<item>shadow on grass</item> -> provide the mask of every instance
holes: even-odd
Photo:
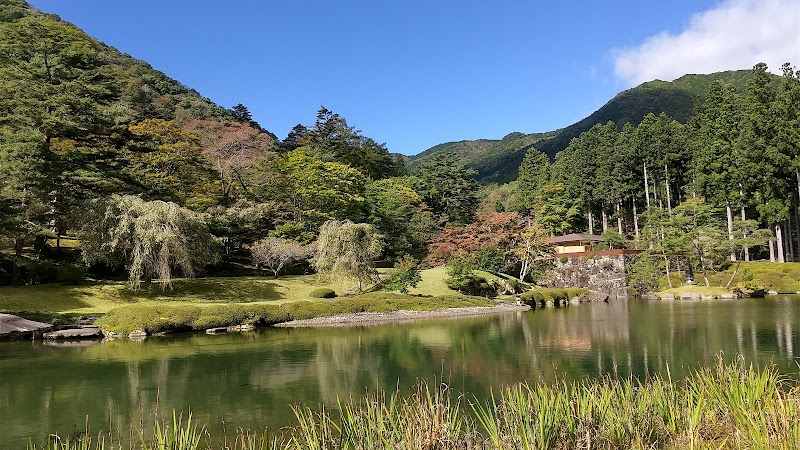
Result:
[[[277,283],[266,279],[250,278],[212,278],[204,279],[182,279],[173,281],[172,289],[161,290],[161,286],[156,282],[137,291],[125,289],[120,292],[121,297],[131,302],[152,300],[157,301],[183,301],[217,303],[248,303],[262,301],[275,301],[285,299],[285,295],[277,290],[283,286]]]

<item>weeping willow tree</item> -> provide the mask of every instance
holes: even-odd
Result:
[[[124,266],[128,272],[131,287],[138,290],[143,280],[149,281],[155,278],[160,280],[162,289],[171,288],[171,280],[176,273],[186,277],[193,277],[197,269],[218,261],[217,244],[202,217],[196,213],[171,202],[155,201],[145,201],[138,197],[127,195],[114,195],[108,199],[96,200],[92,203],[81,233],[82,257],[87,264],[104,263],[114,266]]]
[[[346,221],[327,221],[322,225],[318,239],[315,245],[315,255],[312,262],[318,273],[341,279],[356,279],[358,290],[361,291],[365,282],[374,282],[378,280],[378,275],[372,262],[381,255],[383,247],[382,237],[373,225]]]

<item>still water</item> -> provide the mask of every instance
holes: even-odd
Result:
[[[265,329],[257,332],[216,336],[186,335],[150,338],[143,342],[117,341],[52,345],[40,342],[0,342],[0,448],[24,448],[30,439],[40,444],[49,433],[67,434],[83,429],[87,415],[93,432],[106,431],[110,425],[117,433],[128,434],[132,423],[152,423],[152,411],[191,410],[194,418],[218,433],[223,425],[229,433],[239,427],[285,426],[295,423],[289,404],[334,405],[338,396],[359,395],[379,388],[408,390],[418,379],[443,380],[456,390],[480,397],[501,386],[515,382],[596,377],[608,374],[644,376],[670,370],[674,378],[702,364],[712,364],[720,351],[728,361],[738,354],[757,365],[774,364],[783,372],[797,378],[800,349],[800,296],[777,296],[766,299],[661,302],[640,300],[623,300],[493,316],[358,327],[311,329]]]

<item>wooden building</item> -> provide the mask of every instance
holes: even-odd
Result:
[[[556,254],[560,255],[565,254],[582,253],[594,251],[594,246],[604,241],[603,236],[589,234],[577,233],[564,235],[551,238],[549,241],[552,245],[556,246]]]

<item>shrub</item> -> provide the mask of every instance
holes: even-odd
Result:
[[[661,275],[661,269],[658,263],[647,253],[642,253],[636,256],[630,270],[628,285],[631,288],[639,295],[656,290],[658,287],[658,280]]]
[[[587,289],[575,288],[536,288],[532,290],[524,293],[520,297],[522,301],[529,305],[534,306],[543,302],[562,302],[569,301],[575,297],[579,297],[589,292]]]
[[[489,245],[483,245],[473,254],[472,261],[477,269],[492,273],[502,273],[506,268],[506,259],[504,253],[495,246]]]
[[[58,267],[55,263],[47,261],[41,261],[24,258],[16,258],[16,262],[20,267],[21,282],[28,285],[54,283],[58,281]]]
[[[379,284],[378,288],[383,290],[407,293],[410,287],[416,287],[421,280],[418,264],[416,260],[410,256],[406,255],[395,264],[395,270],[388,279]]]
[[[135,330],[143,330],[149,334],[168,331],[186,331],[195,329],[193,325],[200,315],[201,307],[186,305],[177,306],[145,305],[131,305],[114,309],[97,320],[96,324],[110,331],[118,333],[129,333]]]
[[[57,281],[64,283],[77,283],[84,280],[87,274],[87,270],[86,266],[67,263],[60,263],[57,268]]]
[[[462,255],[457,255],[449,260],[447,272],[448,277],[444,280],[447,286],[451,289],[461,292],[469,292],[473,286],[479,283],[478,278],[474,275],[473,271],[475,267],[472,261],[468,258]]]
[[[281,305],[282,310],[287,313],[289,320],[299,320],[336,315],[338,312],[335,306],[329,302],[311,301],[302,301],[298,302],[294,302]]]
[[[327,299],[336,297],[336,294],[334,290],[329,288],[319,288],[312,291],[309,295],[313,298],[323,298]]]

